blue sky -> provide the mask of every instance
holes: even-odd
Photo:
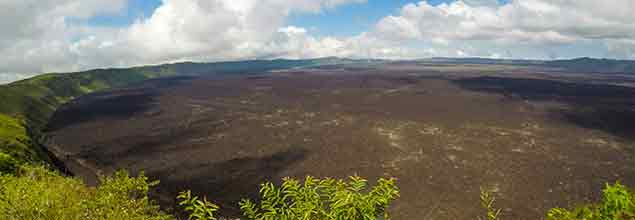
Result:
[[[409,3],[416,2],[412,0],[369,0],[367,4],[354,4],[346,5],[333,9],[326,10],[317,14],[295,14],[290,17],[288,23],[290,25],[304,27],[317,36],[335,36],[339,37],[355,35],[368,30],[378,21],[383,17],[392,14],[396,14],[400,8]]]
[[[127,26],[131,24],[136,20],[147,17],[151,16],[155,9],[161,5],[161,0],[129,0],[127,8],[124,12],[112,15],[108,14],[104,15],[98,15],[88,20],[81,22],[88,25],[100,26],[117,27],[122,27]]]
[[[291,16],[288,23],[290,25],[308,28],[311,33],[317,36],[331,36],[342,37],[355,35],[367,31],[382,18],[389,15],[398,15],[401,8],[410,3],[416,3],[422,0],[368,0],[367,4],[354,4],[342,6],[334,9],[324,11],[317,14],[298,14]],[[450,3],[457,0],[428,0],[427,2],[432,5],[438,5],[444,3]],[[503,4],[511,0],[498,0],[499,4]]]
[[[360,33],[366,30],[384,16],[397,13],[400,8],[409,3],[418,2],[413,0],[368,0],[367,4],[351,4],[342,6],[332,9],[325,10],[317,14],[295,13],[288,19],[288,25],[303,27],[316,34],[322,36],[348,36]],[[136,20],[140,18],[151,16],[155,9],[161,5],[161,0],[130,0],[127,8],[124,13],[109,15],[98,15],[81,23],[98,26],[119,27],[128,26]],[[436,5],[445,2],[452,2],[449,0],[430,0],[429,2]]]
[[[329,36],[342,37],[355,35],[368,30],[378,21],[385,16],[398,14],[399,10],[407,4],[420,2],[422,0],[369,0],[364,4],[351,4],[342,6],[332,9],[328,9],[321,12],[313,14],[309,13],[294,13],[289,18],[287,24],[293,26],[304,27],[316,36]],[[161,0],[130,0],[127,9],[123,13],[112,15],[99,15],[83,22],[88,25],[117,27],[128,26],[136,20],[142,18],[151,16],[155,9],[161,5]],[[457,0],[426,0],[430,5],[438,5],[444,3],[450,3]],[[511,0],[497,0],[502,4]]]
[[[15,75],[48,72],[64,72],[106,67],[121,67],[184,61],[207,62],[263,58],[285,58],[296,59],[335,56],[354,58],[415,59],[430,57],[479,57],[525,59],[564,59],[584,56],[635,60],[635,5],[632,0],[611,0],[611,4],[595,0],[463,0],[461,4],[454,0],[266,0],[20,0],[6,1],[0,17],[0,25],[0,72]],[[402,14],[405,5],[417,3]],[[164,8],[161,13],[155,13],[158,8]]]

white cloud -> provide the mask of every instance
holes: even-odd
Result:
[[[38,0],[22,0],[18,1],[8,0],[0,0],[0,57],[4,61],[0,65],[0,72],[39,72],[43,70],[51,71],[60,70],[68,70],[72,63],[73,58],[67,49],[72,39],[82,32],[76,27],[69,25],[69,21],[73,19],[81,19],[102,14],[114,14],[122,10],[126,4],[126,0],[114,0],[110,1],[88,0],[81,1],[71,0],[44,1]]]
[[[6,84],[12,82],[28,78],[35,76],[37,74],[30,74],[12,73],[0,73],[0,85],[2,84]]]
[[[183,60],[206,61],[240,59],[273,56],[299,56],[322,54],[318,52],[300,52],[297,44],[301,41],[313,42],[318,41],[304,33],[285,33],[288,29],[282,29],[285,25],[287,17],[292,13],[316,13],[345,4],[366,2],[363,0],[164,0],[150,17],[138,20],[128,27],[116,28],[102,28],[84,25],[74,21],[89,18],[99,14],[114,14],[122,12],[127,4],[126,0],[103,1],[97,0],[36,0],[18,1],[0,0],[0,27],[3,33],[0,37],[0,57],[4,58],[0,68],[0,72],[11,73],[65,71],[108,66],[127,66]],[[291,42],[280,42],[285,39]],[[291,50],[288,55],[286,49]]]
[[[468,56],[534,58],[550,58],[584,56],[598,56],[620,58],[635,58],[635,4],[633,0],[514,0],[502,6],[497,0],[466,0],[434,5],[424,1],[405,5],[394,15],[388,15],[364,33],[347,37],[315,37],[303,27],[286,26],[288,17],[296,13],[319,13],[346,4],[363,3],[367,0],[164,0],[151,16],[137,19],[131,26],[116,28],[90,26],[80,21],[96,16],[123,13],[127,5],[127,0],[0,0],[0,66],[0,73],[5,73],[3,79],[9,79],[6,73],[33,73],[70,71],[100,67],[139,65],[188,60],[193,61],[212,61],[259,58],[307,58],[329,56],[360,58],[372,57],[393,59],[438,56]]]
[[[606,44],[610,53],[614,54],[616,56],[625,58],[630,59],[635,59],[635,39],[625,39],[623,40],[612,40],[606,41]]]
[[[609,52],[608,56],[628,58],[633,56],[623,53],[611,53],[609,42],[635,39],[635,13],[635,1],[629,0],[614,0],[606,1],[584,0],[516,0],[504,5],[497,4],[496,1],[480,0],[469,0],[442,4],[434,6],[425,1],[404,6],[396,16],[388,16],[384,18],[376,25],[375,34],[394,41],[402,41],[413,40],[432,43],[439,48],[451,47],[461,50],[468,45],[481,54],[501,55],[501,47],[508,51],[520,51],[516,57],[525,58],[530,54],[534,57],[546,58],[550,52],[550,48],[575,44],[588,44],[588,41],[597,41],[607,45],[604,50]],[[535,51],[528,53],[527,47],[534,47]],[[586,51],[591,54],[598,52]]]
[[[489,6],[489,7],[493,6],[497,6],[499,3],[499,1],[497,0],[462,0],[467,4],[473,6]]]
[[[135,57],[153,62],[163,62],[176,59],[201,60],[222,60],[274,56],[278,54],[283,57],[288,50],[293,48],[304,41],[315,41],[315,39],[298,39],[302,38],[310,38],[304,29],[294,28],[284,28],[286,20],[291,12],[314,12],[335,7],[342,4],[365,2],[361,0],[265,0],[258,1],[248,0],[206,1],[188,0],[165,0],[163,5],[157,9],[149,19],[135,23],[125,32],[121,43],[128,44],[128,48],[134,48],[134,52],[141,52]],[[297,54],[298,51],[289,51]]]

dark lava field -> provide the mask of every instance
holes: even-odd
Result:
[[[95,183],[97,174],[108,174],[118,169],[126,169],[134,173],[143,171],[150,177],[161,181],[153,194],[166,208],[170,208],[178,191],[189,189],[220,204],[224,216],[237,216],[239,212],[237,202],[242,198],[257,196],[259,183],[266,181],[279,182],[284,176],[302,178],[307,175],[344,178],[356,174],[367,178],[396,177],[402,194],[390,210],[394,219],[472,220],[484,213],[479,204],[479,187],[494,191],[505,219],[541,219],[550,207],[571,207],[578,203],[598,200],[604,183],[618,181],[631,186],[635,185],[635,79],[628,76],[566,73],[529,67],[493,65],[430,65],[404,62],[365,67],[339,67],[282,71],[246,76],[212,77],[185,77],[156,79],[132,86],[84,96],[64,106],[55,113],[47,128],[48,146],[66,165],[71,172],[91,183]]]

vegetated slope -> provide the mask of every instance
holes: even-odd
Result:
[[[39,136],[39,131],[58,106],[78,96],[99,90],[128,84],[155,77],[176,74],[167,70],[152,72],[138,68],[136,69],[127,69],[97,70],[78,73],[54,74],[47,74],[6,85],[0,86],[0,99],[3,103],[0,108],[0,158],[11,159],[10,161],[4,160],[0,162],[4,167],[10,167],[12,163],[35,162],[41,161],[50,162],[50,159],[36,143]]]
[[[50,158],[37,144],[41,130],[55,110],[63,104],[75,98],[92,92],[139,82],[147,79],[159,77],[183,75],[218,74],[245,74],[270,71],[270,70],[294,68],[328,64],[338,64],[356,62],[352,60],[329,57],[317,59],[299,60],[258,60],[211,63],[181,63],[118,69],[99,69],[73,73],[46,74],[5,85],[0,85],[0,99],[2,103],[0,107],[0,167],[12,167],[12,164],[27,162],[50,162]]]
[[[17,219],[24,220],[57,219],[64,220],[73,219],[127,220],[132,219],[155,220],[175,220],[173,216],[160,211],[158,205],[148,198],[148,191],[155,183],[148,180],[145,176],[131,177],[125,172],[118,172],[112,177],[103,177],[100,186],[91,187],[84,184],[81,180],[64,176],[43,167],[22,167],[13,175],[0,175],[0,219]]]

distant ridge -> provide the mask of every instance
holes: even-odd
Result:
[[[635,74],[635,60],[623,60],[600,58],[592,58],[586,57],[570,59],[553,60],[509,59],[480,58],[478,57],[457,58],[439,57],[432,57],[434,58],[420,59],[421,62],[439,63],[450,64],[472,64],[495,65],[524,65],[541,66],[561,69],[572,72],[587,73],[603,73],[626,74]]]
[[[423,59],[420,61],[437,63],[458,64],[500,64],[523,65],[533,65],[542,64],[546,61],[539,60],[519,59],[500,59],[492,58],[470,57],[459,58],[441,57],[434,57],[430,58]]]
[[[565,60],[557,60],[544,62],[546,66],[562,68],[567,70],[585,73],[614,73],[635,74],[635,61],[631,60],[600,59],[586,57],[580,58]]]
[[[194,62],[190,61],[167,63],[155,65],[147,65],[127,67],[107,68],[98,68],[82,71],[62,73],[48,73],[42,75],[53,74],[78,74],[102,71],[122,71],[129,70],[150,72],[171,71],[179,75],[218,74],[224,74],[231,73],[242,74],[272,70],[327,65],[332,65],[352,63],[366,61],[362,60],[334,57],[321,57],[323,58],[303,59],[259,59],[231,61],[209,62]]]

